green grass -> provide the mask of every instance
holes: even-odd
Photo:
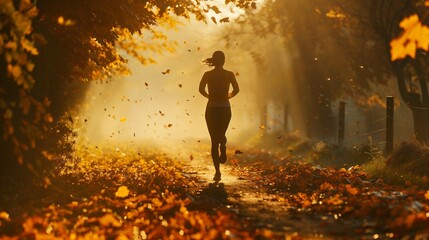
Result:
[[[397,167],[393,167],[388,165],[384,157],[379,157],[367,163],[362,165],[362,169],[372,177],[377,179],[381,179],[385,182],[390,184],[408,187],[411,186],[416,186],[425,189],[429,189],[429,180],[426,178],[420,175],[412,173],[403,168]]]

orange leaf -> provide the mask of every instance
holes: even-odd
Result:
[[[324,182],[324,183],[320,185],[320,191],[325,191],[334,189],[333,188],[333,187],[330,183],[326,182]]]
[[[347,184],[346,187],[347,192],[353,195],[356,195],[358,192],[357,188],[352,187],[350,184]]]
[[[2,212],[0,212],[0,219],[3,219],[9,221],[10,219],[10,217],[8,213],[4,211]]]
[[[99,221],[102,226],[107,227],[107,226],[120,227],[122,226],[122,223],[116,219],[114,215],[112,214],[107,214],[100,218],[99,217]]]
[[[121,186],[121,188],[120,186],[115,194],[116,197],[123,198],[128,197],[129,193],[129,189],[125,186]]]
[[[400,26],[403,30],[402,34],[398,37],[394,39],[390,42],[391,52],[391,60],[393,61],[404,58],[408,56],[415,58],[416,53],[417,49],[421,49],[427,51],[429,50],[429,27],[422,24],[417,14],[413,14],[407,18],[405,18],[400,22]]]

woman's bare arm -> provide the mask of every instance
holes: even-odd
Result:
[[[239,91],[239,86],[235,77],[234,73],[232,73],[231,82],[232,88],[233,88],[232,92],[228,93],[228,98],[231,98],[235,96],[239,93],[240,89]]]
[[[206,90],[207,80],[206,75],[204,74],[200,82],[199,87],[199,91],[204,97],[209,98],[209,95]]]

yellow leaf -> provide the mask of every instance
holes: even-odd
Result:
[[[424,196],[425,196],[426,199],[429,200],[429,190],[427,190],[427,191]]]
[[[11,70],[11,73],[12,75],[15,79],[19,77],[20,75],[21,77],[21,67],[18,65],[14,65]]]
[[[398,37],[394,39],[390,42],[391,52],[391,59],[392,61],[410,56],[411,58],[415,58],[416,52],[418,48],[428,51],[429,49],[429,27],[423,25],[419,18],[418,14],[415,14],[407,18],[405,18],[400,22],[400,26],[403,30],[402,34]]]
[[[115,196],[120,198],[124,198],[128,197],[129,193],[129,189],[125,186],[121,186],[121,188],[120,186],[115,194]]]
[[[9,221],[10,219],[10,217],[8,213],[4,211],[2,212],[0,212],[0,219],[3,219]]]
[[[105,227],[110,226],[116,227],[120,227],[122,226],[121,222],[118,221],[113,214],[107,214],[105,215],[99,219],[100,224]]]
[[[120,122],[124,122],[128,119],[126,117],[122,117],[120,120]]]
[[[62,16],[60,16],[60,18],[59,16],[57,20],[58,24],[63,25],[65,21],[64,17]]]

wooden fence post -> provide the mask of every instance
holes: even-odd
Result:
[[[339,119],[338,136],[338,142],[340,145],[343,144],[344,140],[345,132],[345,107],[346,103],[343,101],[342,100],[339,104]]]
[[[386,99],[386,146],[385,151],[386,155],[392,153],[393,149],[394,129],[394,97],[392,96],[387,96]]]

